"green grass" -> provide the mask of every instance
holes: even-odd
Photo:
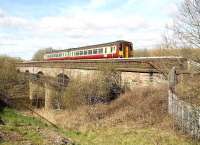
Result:
[[[38,119],[33,117],[24,116],[17,112],[12,109],[6,108],[0,113],[1,120],[2,119],[5,123],[5,125],[1,125],[0,128],[0,132],[2,131],[9,136],[7,140],[3,141],[0,141],[0,144],[4,145],[23,144],[27,144],[23,141],[28,141],[31,143],[36,145],[43,144],[43,139],[39,134],[37,131],[37,128],[44,128],[49,126]],[[14,138],[18,137],[19,139],[13,139],[12,141],[12,136],[14,136]]]
[[[62,134],[67,137],[71,138],[78,145],[197,145],[199,144],[192,141],[192,140],[183,136],[177,134],[171,130],[163,130],[156,128],[145,128],[123,127],[124,126],[116,127],[90,129],[86,131],[82,132],[72,130],[56,129],[49,125],[36,118],[32,117],[24,116],[17,112],[12,109],[5,108],[0,114],[1,119],[7,124],[5,125],[0,125],[0,131],[9,134],[14,134],[20,136],[18,140],[14,140],[0,141],[0,145],[26,145],[27,142],[35,145],[41,145],[45,144],[43,137],[37,132],[37,128],[45,128],[53,130]]]
[[[160,130],[153,128],[148,128],[142,129],[136,128],[138,129],[131,128],[133,129],[112,127],[110,128],[105,128],[97,129],[93,131],[89,131],[84,133],[78,132],[66,132],[66,135],[76,142],[81,145],[198,145],[190,139],[184,137],[178,136],[175,133],[166,131],[167,130]]]

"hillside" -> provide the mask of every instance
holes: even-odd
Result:
[[[191,145],[196,144],[184,137],[178,136],[172,131],[159,129],[154,127],[141,128],[133,124],[132,123],[132,127],[124,125],[117,126],[113,127],[109,127],[97,128],[93,130],[83,132],[75,131],[64,131],[58,130],[35,118],[31,117],[24,116],[12,109],[6,108],[0,112],[0,116],[4,123],[0,125],[0,144],[3,145],[64,145],[68,145],[69,140],[64,136],[67,136],[71,138],[79,144],[82,145],[139,145],[137,144],[144,145]]]
[[[62,132],[57,129],[53,128],[52,126],[47,124],[36,118],[32,117],[25,116],[18,112],[12,109],[5,107],[7,108],[2,108],[2,104],[1,102],[0,117],[0,144],[3,145],[54,145],[69,145],[71,141],[68,139],[66,137]]]

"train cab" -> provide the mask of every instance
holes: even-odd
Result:
[[[118,57],[121,58],[126,58],[133,57],[133,50],[132,43],[130,42],[124,41],[120,41],[118,45]]]

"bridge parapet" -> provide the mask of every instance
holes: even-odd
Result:
[[[17,63],[17,67],[20,68],[24,67],[27,68],[38,68],[36,67],[43,68],[52,68],[73,69],[80,69],[93,70],[97,70],[103,66],[107,65],[111,65],[115,67],[118,71],[129,72],[147,72],[145,73],[152,72],[159,73],[168,71],[168,69],[171,69],[174,65],[179,70],[187,70],[187,59],[186,59],[182,57],[138,57],[138,58],[118,59],[109,59],[89,60],[76,60],[56,61],[30,61],[21,63]]]

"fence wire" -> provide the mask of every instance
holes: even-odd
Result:
[[[179,95],[181,94],[177,92],[176,88],[178,83],[177,80],[178,77],[176,73],[176,69],[174,68],[170,71],[169,76],[169,86],[168,105],[168,111],[172,116],[174,121],[174,125],[175,125],[181,130],[185,133],[189,134],[190,135],[195,139],[199,140],[200,138],[200,107],[197,106],[192,103],[187,102],[184,100],[183,99],[184,97]],[[193,67],[192,72],[194,69],[197,73],[198,69],[197,69],[200,65],[194,64],[190,65],[191,68],[191,66]],[[188,76],[183,76],[187,78]],[[198,96],[194,96],[197,98],[198,98]],[[190,74],[188,74],[189,75],[190,77]]]

